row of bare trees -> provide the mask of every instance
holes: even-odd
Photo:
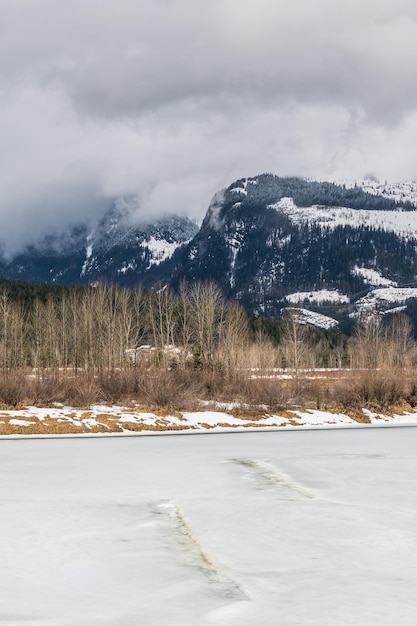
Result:
[[[387,368],[396,369],[414,366],[417,362],[417,346],[413,337],[413,326],[409,317],[401,313],[394,315],[386,322],[376,310],[366,310],[357,318],[352,335],[349,339],[341,335],[335,336],[331,347],[321,338],[315,340],[308,326],[299,323],[297,314],[289,309],[283,319],[283,328],[280,346],[281,358],[284,364],[297,372],[301,369],[313,369],[324,365],[337,368],[348,367],[352,369],[372,369]]]
[[[287,312],[280,324],[280,338],[278,343],[261,330],[251,331],[246,314],[237,303],[227,303],[214,283],[181,284],[178,294],[174,294],[167,288],[148,293],[108,286],[63,290],[59,296],[52,294],[28,304],[12,298],[6,289],[0,293],[0,368],[6,371],[27,367],[94,372],[130,369],[139,363],[168,367],[218,369],[230,377],[244,370],[283,367],[298,371],[323,366],[368,369],[385,367],[400,368],[412,366],[417,361],[417,351],[410,319],[399,313],[386,324],[376,312],[364,313],[357,321],[353,336],[349,339],[334,333],[332,342],[300,323],[297,316]],[[139,347],[149,345],[149,351]]]
[[[125,370],[138,362],[132,355],[136,348],[148,344],[152,347],[153,363],[167,365],[173,361],[173,352],[168,347],[176,346],[176,365],[181,366],[192,361],[202,367],[214,366],[220,358],[224,359],[226,368],[234,366],[236,346],[241,347],[247,339],[247,318],[239,306],[226,303],[219,289],[212,283],[197,283],[190,285],[183,284],[177,296],[167,289],[151,293],[108,286],[64,290],[59,297],[50,294],[45,300],[37,299],[29,305],[12,299],[5,289],[0,295],[0,367],[9,370],[31,366],[37,368],[72,368],[77,371]],[[142,351],[149,358],[150,352]]]
[[[395,369],[414,366],[417,361],[417,347],[413,337],[413,326],[409,317],[401,313],[392,316],[388,323],[384,324],[380,315],[375,310],[365,312],[358,319],[353,336],[349,344],[349,363],[352,368],[370,369],[383,368]]]

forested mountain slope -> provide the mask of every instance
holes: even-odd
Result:
[[[182,280],[214,280],[228,297],[238,298],[253,314],[276,315],[289,301],[309,300],[310,304],[323,298],[323,293],[334,293],[328,297],[334,301],[353,302],[364,296],[372,288],[411,285],[417,280],[417,183],[379,183],[372,179],[359,183],[337,183],[264,174],[250,178],[241,178],[215,195],[200,228],[189,218],[171,217],[141,224],[131,218],[137,208],[134,200],[118,199],[93,230],[82,224],[70,232],[48,236],[42,244],[25,250],[14,258],[0,263],[0,272],[3,277],[59,283],[92,284],[102,281],[127,286],[143,285],[147,289],[165,283],[177,287]]]
[[[250,310],[256,313],[275,314],[282,305],[283,298],[293,293],[323,290],[336,290],[351,297],[369,289],[369,272],[373,271],[382,284],[396,285],[415,281],[417,272],[417,214],[412,193],[400,201],[365,191],[360,187],[352,187],[293,178],[281,178],[267,174],[252,178],[239,180],[214,197],[200,230],[191,242],[175,256],[174,281],[210,278],[215,280],[229,296],[237,297]]]

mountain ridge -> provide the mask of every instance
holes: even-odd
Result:
[[[359,184],[352,181],[334,182],[262,174],[251,178],[240,178],[213,196],[200,227],[188,218],[173,216],[149,222],[137,222],[138,204],[135,198],[119,198],[93,231],[83,224],[61,236],[46,238],[43,245],[29,248],[9,262],[0,264],[0,273],[7,278],[63,283],[93,284],[102,280],[129,287],[140,284],[148,289],[162,283],[177,288],[181,280],[215,280],[228,298],[237,298],[253,315],[277,315],[297,293],[336,292],[352,301],[374,288],[396,286],[417,281],[417,183],[380,183],[372,178]]]

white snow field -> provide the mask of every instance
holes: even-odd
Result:
[[[373,428],[365,429],[290,431],[188,436],[181,435],[104,438],[9,439],[0,441],[0,626],[195,626],[206,625],[273,626],[416,625],[417,617],[415,586],[417,578],[417,427]]]

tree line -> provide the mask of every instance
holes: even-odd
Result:
[[[408,316],[399,313],[385,320],[376,311],[364,312],[357,320],[350,338],[335,330],[323,331],[301,324],[294,308],[287,309],[281,319],[251,319],[236,301],[227,301],[214,282],[182,283],[176,293],[166,287],[148,292],[104,285],[93,287],[62,287],[58,290],[51,289],[29,300],[8,290],[6,283],[0,291],[0,367],[4,372],[29,367],[40,369],[72,369],[76,372],[123,371],[142,365],[156,367],[218,370],[229,376],[246,369],[290,368],[296,370],[320,367],[352,368],[405,367],[413,365],[416,357],[416,347],[413,337],[413,324]]]
[[[152,358],[155,365],[173,361],[173,354],[167,347],[177,346],[177,365],[191,362],[195,367],[213,367],[221,351],[231,356],[234,344],[247,333],[248,323],[246,315],[238,305],[226,302],[218,288],[212,283],[196,283],[189,285],[183,283],[176,295],[166,287],[150,292],[103,285],[92,287],[70,287],[51,290],[30,300],[14,294],[4,285],[0,293],[0,367],[5,371],[26,367],[71,369],[83,371],[124,370],[137,364],[137,359],[132,359],[132,350],[148,345],[153,349]],[[145,349],[142,353],[149,356],[150,352]],[[227,367],[230,356],[225,359]]]
[[[394,210],[400,207],[405,210],[414,211],[415,207],[409,200],[400,203],[393,199],[368,193],[364,191],[361,187],[356,185],[351,188],[334,183],[322,181],[311,181],[296,177],[279,177],[269,173],[265,173],[255,178],[255,184],[248,183],[246,187],[247,195],[242,196],[243,203],[256,202],[266,204],[275,202],[284,197],[292,197],[297,205],[301,207],[308,207],[316,204],[327,206],[341,206],[356,209],[381,210]],[[228,188],[229,196],[233,195],[236,202],[236,191],[231,194],[229,190],[240,187],[247,179],[239,179]]]

